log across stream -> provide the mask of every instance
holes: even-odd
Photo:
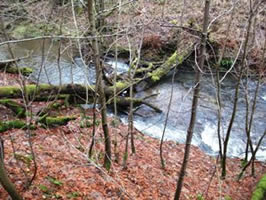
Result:
[[[31,65],[35,71],[28,77],[33,81],[39,80],[40,84],[47,84],[58,85],[61,79],[61,84],[89,84],[93,85],[95,82],[95,75],[93,67],[89,68],[85,68],[81,59],[77,58],[72,60],[63,55],[60,62],[60,70],[56,59],[51,56],[43,62],[40,54],[35,54],[31,59]],[[138,92],[135,97],[140,98],[152,95],[147,102],[161,109],[162,113],[157,112],[152,108],[145,105],[140,105],[135,114],[134,119],[134,126],[143,133],[159,138],[161,138],[171,90],[171,73],[150,89],[144,91]],[[218,151],[218,143],[216,131],[217,117],[217,107],[215,99],[215,89],[211,75],[204,75],[200,100],[197,122],[193,139],[193,144],[199,147],[207,153],[212,155],[216,155]],[[169,117],[165,138],[169,140],[174,140],[180,143],[185,143],[187,125],[189,123],[192,94],[192,89],[194,82],[194,74],[191,72],[178,71],[175,78],[173,100]],[[245,108],[244,91],[241,91],[240,100],[235,124],[233,128],[232,136],[229,142],[229,156],[243,157],[245,150],[245,143],[246,139],[245,132]],[[266,128],[266,86],[262,84],[259,95],[254,122],[252,129],[252,138],[256,141]],[[234,87],[235,79],[229,75],[224,81],[222,85],[223,125],[223,132],[226,132],[226,127],[231,115]],[[266,140],[264,140],[260,149],[257,154],[257,158],[261,160],[266,160]],[[29,49],[20,44],[16,49],[18,56],[24,56]],[[118,62],[118,72],[121,73],[127,71],[126,64],[122,62]],[[9,59],[8,54],[4,48],[0,48],[0,59]],[[250,92],[251,96],[255,89],[256,81],[249,79]],[[30,65],[26,59],[18,62],[23,67]],[[120,117],[126,124],[127,120],[126,113],[121,113]],[[115,65],[114,60],[108,60],[109,64]],[[45,67],[40,70],[41,65]]]

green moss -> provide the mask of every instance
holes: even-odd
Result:
[[[98,119],[95,121],[95,125],[98,126],[101,124],[101,120]]]
[[[173,53],[175,54],[171,54],[173,55],[169,58],[168,59],[166,63],[166,66],[167,68],[175,64],[176,64],[177,56],[177,52]]]
[[[26,110],[23,105],[19,104],[14,101],[7,99],[2,99],[1,101],[0,99],[0,104],[1,104],[12,110],[16,115],[18,117],[25,117],[25,114]]]
[[[9,66],[6,70],[6,72],[13,74],[19,74],[19,69],[21,73],[21,74],[25,76],[29,76],[33,71],[31,68],[25,67],[18,69],[17,67],[13,66]]]
[[[72,193],[68,193],[67,196],[68,199],[73,199],[77,198],[81,196],[79,192],[70,192]]]
[[[179,55],[177,59],[179,64],[183,62],[184,60],[184,56],[183,55]]]
[[[123,161],[127,161],[128,157],[128,153],[126,151],[123,156]]]
[[[27,85],[26,90],[27,93],[29,94],[33,93],[36,89],[36,85]]]
[[[247,160],[242,160],[241,163],[241,167],[244,168],[248,162]]]
[[[77,118],[73,116],[63,117],[63,116],[61,117],[47,117],[43,119],[44,122],[46,126],[51,127],[51,126],[66,125],[69,121],[74,120]]]
[[[33,71],[33,69],[28,67],[25,67],[21,69],[21,73],[25,76],[29,76]]]
[[[149,76],[151,76],[151,80],[154,82],[159,81],[161,77],[164,73],[164,70],[160,68],[151,73],[148,73]]]
[[[54,87],[48,84],[41,84],[40,86],[39,84],[38,90],[49,90],[50,89]],[[34,90],[36,89],[36,85],[31,85]]]
[[[57,102],[56,102],[52,104],[51,103],[51,107],[54,109],[57,109],[63,105]]]
[[[53,177],[49,176],[46,177],[46,178],[48,181],[56,186],[62,186],[63,184],[63,182]]]
[[[231,67],[233,63],[233,59],[229,58],[223,58],[220,63],[220,67],[224,69],[225,70],[231,69],[229,68]]]
[[[40,183],[39,188],[43,193],[50,193],[50,191],[47,186],[46,186],[42,184],[41,185]]]
[[[27,94],[32,95],[36,90],[36,93],[39,93],[41,91],[45,91],[53,88],[54,87],[48,84],[42,84],[37,87],[35,86],[37,85],[32,84],[31,85],[27,85],[26,88],[26,90]]]
[[[169,23],[176,25],[178,24],[178,22],[175,18],[173,21],[172,19]]]
[[[251,200],[264,200],[266,195],[266,173],[260,180],[257,185],[255,191],[253,192]]]
[[[118,81],[115,85],[117,89],[117,91],[125,89],[128,85],[128,84],[129,83],[125,82]],[[113,87],[114,87],[114,86],[113,85]]]
[[[15,93],[20,92],[20,89],[18,87],[6,86],[2,86],[0,92],[0,94],[2,97],[7,96],[11,96]]]
[[[80,123],[80,128],[89,128],[94,124],[89,120],[84,119],[84,121],[83,119]]]
[[[15,120],[13,121],[8,121],[4,122],[0,121],[0,132],[3,132],[13,128],[24,128],[26,127],[26,123],[20,120]]]
[[[7,97],[20,96],[16,94],[21,94],[21,88],[17,86],[1,86],[0,89],[0,97]],[[28,94],[32,94],[36,89],[36,85],[32,84],[31,85],[27,85],[26,87],[26,91]],[[45,90],[53,87],[47,84],[42,84],[38,86],[37,92],[41,90]]]
[[[14,155],[16,159],[21,161],[27,165],[27,167],[30,167],[31,163],[33,159],[32,155],[25,155],[17,153],[14,154]]]
[[[166,75],[172,68],[176,63],[178,56],[176,51],[175,53],[173,53],[163,65],[163,66],[157,69],[150,73],[147,74],[152,78],[150,79],[154,82],[156,82],[162,78],[162,76]]]
[[[229,196],[227,195],[223,198],[226,200],[231,200],[233,199]]]
[[[205,200],[203,195],[202,194],[198,194],[196,198],[196,200]]]
[[[7,127],[14,128],[24,128],[26,126],[25,122],[24,122],[20,120],[16,120],[12,121],[9,121],[5,123],[9,126]]]
[[[136,70],[136,73],[141,73],[149,71],[151,71],[154,66],[153,63],[149,63],[148,66],[149,67],[143,67]]]

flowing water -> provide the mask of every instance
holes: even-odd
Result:
[[[84,65],[82,59],[78,58],[72,59],[71,53],[65,51],[61,56],[60,61],[57,60],[58,43],[49,41],[44,42],[40,41],[33,41],[13,45],[12,48],[16,56],[21,57],[31,53],[30,58],[19,60],[19,65],[33,68],[34,72],[30,75],[29,79],[33,81],[39,81],[42,83],[49,83],[54,85],[71,83],[88,84],[95,84],[95,71],[93,66],[87,67]],[[215,90],[212,75],[204,75],[201,84],[202,87],[200,97],[196,124],[192,143],[197,146],[210,155],[216,155],[219,149],[217,135],[217,105],[215,95]],[[186,133],[190,118],[192,96],[194,83],[194,73],[184,72],[178,71],[173,84],[173,99],[170,111],[165,137],[166,140],[173,140],[184,144],[186,137]],[[146,134],[158,138],[162,136],[171,90],[171,75],[168,76],[157,85],[146,91],[137,93],[137,97],[147,96],[153,94],[158,94],[148,100],[163,111],[160,115],[144,105],[139,108],[134,118],[134,124],[137,129]],[[228,148],[228,155],[234,157],[244,157],[246,139],[245,130],[245,105],[244,90],[240,90],[240,95],[236,118],[233,127]],[[233,106],[234,88],[236,81],[232,76],[229,76],[223,81],[221,89],[222,99],[222,135],[226,133],[228,123],[230,119]],[[265,84],[260,87],[254,122],[251,133],[253,141],[258,141],[260,137],[264,132],[266,128],[266,86]],[[257,154],[257,158],[266,161],[266,140],[265,138]],[[249,90],[249,94],[252,98],[256,85],[256,81],[251,79],[243,80],[243,84],[248,80]],[[10,59],[6,46],[0,46],[0,59]],[[117,68],[119,74],[127,71],[128,66],[122,62],[118,62]],[[116,63],[112,60],[105,61],[114,67]],[[126,122],[126,116],[121,114],[121,119]],[[43,43],[45,48],[43,49]]]
[[[206,75],[202,77],[201,86],[201,91],[197,115],[197,122],[194,130],[194,134],[192,144],[198,146],[204,151],[212,155],[216,155],[219,150],[217,135],[217,105],[215,96],[215,88],[213,82],[212,76]],[[190,119],[192,99],[192,89],[194,85],[194,73],[177,72],[173,86],[173,98],[170,110],[167,127],[165,135],[165,139],[177,141],[183,143],[185,142],[187,129]],[[163,114],[156,114],[146,108],[139,110],[140,115],[147,116],[145,117],[135,116],[135,124],[136,128],[147,134],[159,138],[162,134],[171,92],[171,78],[170,76],[154,88],[150,89],[146,94],[154,93],[158,93],[157,97],[151,99],[151,102],[163,110]],[[246,139],[245,130],[245,106],[244,91],[241,90],[237,112],[230,139],[228,149],[229,156],[236,157],[244,157]],[[221,91],[222,95],[222,137],[226,132],[233,108],[233,104],[235,80],[233,77],[227,77],[223,82]],[[253,141],[258,141],[260,137],[264,132],[266,128],[266,103],[265,99],[266,93],[266,87],[264,84],[260,89],[257,101],[256,113],[254,118],[254,122],[251,133]],[[261,160],[266,160],[266,139],[264,139],[261,147],[257,154],[257,158]],[[255,93],[256,82],[252,80],[249,80],[249,92],[251,96]]]

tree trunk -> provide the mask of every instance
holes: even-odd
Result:
[[[225,178],[226,174],[226,164],[227,152],[227,148],[229,141],[231,132],[235,117],[237,109],[238,103],[239,90],[242,76],[244,71],[245,61],[247,52],[249,37],[252,21],[253,15],[254,17],[254,13],[251,9],[250,13],[250,17],[249,15],[247,30],[244,46],[244,50],[240,65],[240,70],[239,74],[235,91],[234,102],[233,109],[231,117],[227,130],[224,142],[223,149],[223,153],[221,162],[222,172],[222,178]]]
[[[216,85],[217,91],[216,91],[217,109],[217,131],[219,147],[219,156],[221,160],[222,158],[223,153],[222,146],[221,127],[222,113],[222,108],[221,95],[221,91],[220,74],[220,70],[221,62],[224,56],[226,48],[226,43],[223,43],[222,49],[218,61],[216,65]],[[226,31],[226,35],[225,35],[224,39],[228,38],[230,31],[232,22],[234,18],[235,10],[235,6],[234,6],[229,19]]]
[[[100,51],[97,36],[92,42],[92,47],[94,54],[94,61],[96,68],[96,84],[97,82],[96,92],[99,93],[99,98],[101,106],[102,126],[104,134],[105,140],[105,153],[104,162],[104,166],[109,172],[109,170],[111,166],[111,141],[108,128],[107,119],[107,114],[106,99],[105,95],[103,82],[102,77],[103,79],[102,68],[102,64],[100,60]],[[96,36],[97,34],[95,17],[94,16],[94,9],[93,11],[94,5],[93,0],[88,0],[88,12],[90,25],[92,32],[92,34]]]
[[[18,193],[15,187],[11,181],[10,180],[5,169],[4,164],[4,143],[1,137],[0,138],[0,182],[4,189],[6,190],[13,200],[23,200],[22,196]]]
[[[196,74],[195,81],[195,85],[192,103],[191,117],[189,126],[187,132],[185,151],[182,165],[179,176],[178,182],[174,199],[179,200],[180,198],[183,182],[189,157],[190,151],[191,142],[193,135],[194,128],[196,121],[196,117],[198,102],[198,100],[200,92],[200,87],[201,73],[199,69],[195,66]],[[205,58],[206,45],[207,37],[207,30],[209,18],[209,14],[210,0],[205,0],[204,22],[203,25],[203,33],[201,41],[200,53],[199,58],[199,68],[203,69]]]
[[[240,180],[243,175],[243,174],[247,168],[251,163],[253,164],[256,157],[256,154],[263,140],[266,135],[266,129],[263,134],[259,140],[257,145],[254,151],[253,152],[251,157],[248,163],[246,163],[244,167],[242,169],[239,175],[238,176],[238,180]]]
[[[67,95],[74,95],[80,103],[86,103],[86,90],[87,90],[90,96],[94,95],[95,90],[95,86],[91,86],[86,89],[85,86],[76,84],[77,85],[70,85],[54,86],[46,84],[41,84],[38,86],[31,84],[25,86],[31,101],[36,99],[36,101],[42,100],[46,100],[50,95],[52,100],[54,94],[58,94],[60,91],[60,99],[69,98]],[[157,112],[163,112],[159,108],[149,103],[143,99],[139,98],[135,98],[123,97],[117,96],[117,104],[123,107],[127,107],[130,105],[130,101],[133,101],[134,105],[137,106],[143,104],[148,106],[153,109]],[[0,89],[0,98],[22,98],[23,96],[21,90],[19,86],[2,86]],[[107,104],[111,104],[113,101],[113,86],[109,87],[105,87],[104,94],[108,100]],[[117,84],[117,94],[127,88],[127,84]],[[7,101],[3,99],[4,100],[0,100],[0,105]],[[35,90],[36,91],[36,95],[34,99],[32,99]],[[42,97],[48,97],[46,98],[40,98]]]

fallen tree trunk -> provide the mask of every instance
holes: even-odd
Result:
[[[28,84],[30,85],[26,85],[25,91],[26,89],[27,94],[32,101],[34,97],[40,96],[44,96],[46,97],[51,95],[62,94],[79,95],[77,96],[86,97],[86,96],[87,91],[89,96],[93,96],[93,95],[95,91],[95,86],[91,85],[87,87],[82,85],[76,84],[69,84],[60,86],[56,86],[47,84],[39,84],[38,86],[34,84]],[[18,86],[3,86],[1,87],[0,88],[0,98],[21,98],[23,97],[22,88]],[[118,93],[125,89],[129,86],[129,83],[125,82],[118,82],[116,85]],[[110,96],[113,95],[113,87],[115,86],[105,87],[105,92],[106,96]]]
[[[24,121],[18,120],[14,120],[12,121],[8,121],[4,122],[0,121],[0,133],[14,128],[18,128],[19,129],[24,128],[26,127],[26,123]]]
[[[41,117],[38,121],[39,124],[40,122],[40,125],[46,127],[50,127],[48,128],[65,125],[70,121],[78,118],[75,116],[63,116],[51,117],[46,115],[46,116]],[[6,122],[0,121],[0,133],[12,129],[26,129],[27,127],[27,125],[25,121],[21,120],[13,120],[9,121],[4,121]],[[38,127],[35,125],[30,125],[30,129],[35,129]]]
[[[47,97],[47,96],[59,94],[59,93],[64,94],[74,94],[84,96],[85,93],[86,95],[86,87],[85,87],[81,85],[71,85],[71,84],[60,86],[62,87],[45,84],[41,84],[37,86],[38,85],[32,84],[28,84],[30,85],[26,85],[25,91],[26,91],[29,98],[29,99],[34,100],[35,96],[43,96]],[[19,86],[4,86],[0,87],[0,98],[22,98],[24,94],[23,95],[22,88]],[[94,90],[94,85],[93,87],[89,87],[88,90],[89,94],[90,94],[95,91]]]
[[[39,122],[46,127],[50,128],[52,127],[66,125],[69,121],[77,119],[77,117],[75,116],[63,116],[51,117],[45,116],[41,118],[38,122]]]
[[[74,84],[70,84],[59,86],[55,86],[47,84],[33,85],[35,84],[29,84],[28,86],[27,84],[25,89],[30,100],[34,100],[35,97],[46,97],[44,98],[58,94],[71,95],[75,95],[81,97],[85,99],[87,91],[89,96],[93,96],[93,95],[95,91],[95,86],[91,85],[88,87],[82,85]],[[23,96],[24,95],[20,86],[1,86],[0,89],[0,98],[22,98]],[[128,89],[127,88],[129,84],[127,82],[123,83],[119,82],[116,85],[118,93],[126,89]],[[115,86],[109,86],[111,87],[106,87],[104,91],[105,91],[106,96],[113,96],[113,87]]]
[[[86,92],[87,90],[90,97],[94,92],[94,86],[87,87],[80,85],[64,85],[60,87],[59,86],[55,86],[44,84],[42,84],[37,87],[36,85],[28,85],[26,86],[26,90],[30,98],[28,99],[34,100],[34,93],[37,97],[40,96],[44,96],[55,95],[55,94],[60,92],[60,95],[74,95],[79,97],[79,103],[85,103],[86,96]],[[19,86],[3,86],[1,87],[0,88],[0,98],[22,98],[23,96],[22,91]],[[131,100],[133,100],[134,105],[138,106],[139,105],[144,104],[150,107],[156,111],[157,112],[161,112],[161,110],[155,106],[149,103],[143,99],[139,99],[135,98],[131,99],[130,98],[126,97],[119,97],[118,95],[118,105],[123,106],[125,107],[129,105],[130,101]],[[105,87],[105,93],[108,100],[108,103],[112,102],[113,92],[113,87],[115,86]],[[128,88],[128,82],[122,83],[123,82],[119,82],[115,85],[117,85],[117,92],[120,92]]]

